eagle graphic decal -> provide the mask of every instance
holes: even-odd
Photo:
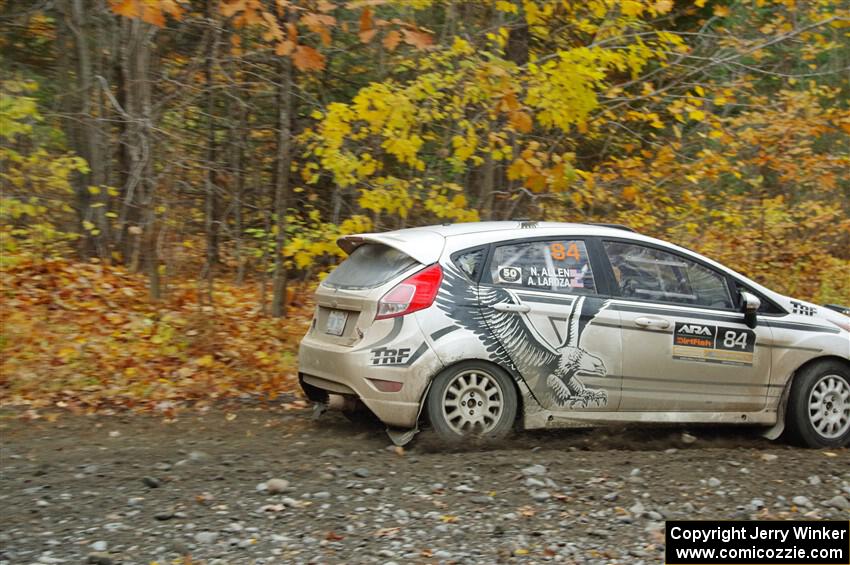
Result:
[[[523,302],[513,290],[492,286],[477,286],[453,267],[444,267],[444,280],[436,300],[438,306],[461,327],[473,332],[483,344],[493,361],[525,379],[538,399],[549,398],[557,405],[571,407],[606,406],[609,400],[604,390],[590,389],[583,384],[579,376],[605,376],[607,372],[602,359],[580,347],[582,332],[598,313],[608,305],[608,301],[584,296],[574,298],[570,306],[566,334],[557,348],[550,345],[539,333],[522,310]]]

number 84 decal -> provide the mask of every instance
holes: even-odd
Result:
[[[738,364],[751,365],[756,342],[756,334],[753,330],[683,322],[677,322],[673,336],[673,358],[683,360],[730,364]]]
[[[723,333],[723,348],[732,349],[736,349],[740,348],[742,350],[747,351],[750,342],[749,337],[749,333],[745,331],[731,330],[725,330]]]

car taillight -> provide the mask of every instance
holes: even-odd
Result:
[[[384,295],[378,303],[376,319],[382,319],[406,315],[430,307],[435,299],[442,280],[442,270],[439,264],[434,264],[420,271],[398,284]]]

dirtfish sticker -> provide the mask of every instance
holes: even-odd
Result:
[[[673,336],[673,359],[682,360],[737,365],[752,365],[756,340],[756,333],[751,330],[695,323],[677,322]]]

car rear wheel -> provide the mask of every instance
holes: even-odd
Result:
[[[477,437],[485,439],[496,439],[504,436],[512,429],[517,411],[517,401],[516,390],[510,377],[500,368],[483,362],[467,361],[446,369],[436,377],[429,391],[427,402],[427,412],[432,426],[438,436],[445,440],[456,441],[471,437]]]
[[[795,438],[805,445],[816,448],[845,446],[850,442],[850,368],[840,362],[827,360],[818,362],[802,370],[793,383],[789,400],[788,418],[786,422]]]

